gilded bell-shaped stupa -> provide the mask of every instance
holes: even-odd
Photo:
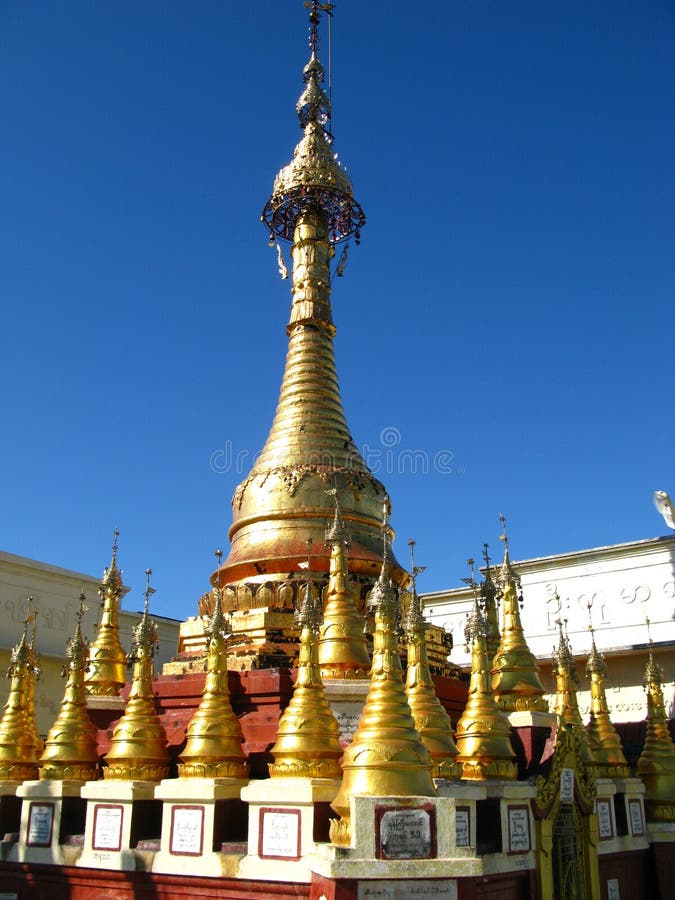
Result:
[[[464,711],[457,724],[455,738],[458,754],[455,761],[462,766],[461,778],[469,780],[502,779],[515,779],[517,775],[516,756],[511,743],[509,724],[495,700],[492,688],[486,646],[485,633],[486,629],[485,620],[479,606],[478,593],[473,574],[473,560],[469,559],[471,582],[474,592],[473,610],[467,621],[466,632],[467,643],[471,649],[471,672],[467,702]]]
[[[342,518],[338,493],[335,488],[328,491],[335,499],[335,514],[331,525],[327,531],[325,542],[330,548],[329,578],[323,594],[323,618],[318,649],[319,665],[322,679],[367,678],[370,670],[370,661],[364,631],[364,616],[356,610],[360,592],[350,581],[348,569],[348,551],[350,539]]]
[[[408,650],[405,689],[416,729],[431,758],[432,764],[432,777],[437,778],[455,778],[461,775],[461,766],[456,762],[457,748],[454,740],[451,719],[441,704],[437,696],[427,657],[426,636],[427,627],[423,614],[423,602],[416,590],[416,576],[425,569],[414,564],[414,541],[410,539],[411,559],[411,585],[407,595],[407,606],[403,619],[403,624]]]
[[[663,670],[654,658],[651,635],[649,641],[650,649],[644,675],[644,685],[647,696],[647,722],[645,743],[637,765],[637,770],[646,787],[646,808],[647,818],[652,821],[675,822],[675,746],[670,736],[663,694]]]
[[[7,676],[10,680],[10,691],[0,721],[0,781],[19,781],[34,780],[38,778],[38,761],[42,748],[42,741],[37,732],[34,715],[29,708],[27,692],[27,685],[32,676],[33,657],[28,638],[28,628],[36,614],[31,610],[32,598],[28,598],[28,610],[22,635],[17,645],[12,649]]]
[[[590,682],[591,704],[589,721],[586,726],[586,733],[591,755],[591,766],[596,777],[610,778],[615,777],[625,778],[630,776],[630,768],[625,757],[620,738],[611,720],[606,695],[605,686],[607,667],[603,656],[597,649],[591,620],[589,628],[591,635],[591,650],[586,665],[586,672]],[[591,614],[591,608],[589,604],[589,619]]]
[[[552,670],[556,680],[556,693],[553,709],[554,714],[558,717],[558,725],[572,728],[580,738],[580,750],[582,758],[587,765],[592,763],[591,751],[578,704],[577,691],[578,684],[574,659],[569,640],[563,629],[563,621],[559,619],[555,621],[559,629],[559,636],[558,647],[554,650]]]
[[[167,777],[169,769],[169,757],[166,734],[155,705],[152,682],[154,654],[158,639],[157,627],[149,615],[149,597],[155,591],[149,585],[150,569],[146,573],[146,585],[144,611],[141,620],[134,629],[132,647],[129,658],[133,665],[132,683],[124,714],[114,727],[110,748],[104,759],[105,765],[103,773],[105,779],[152,781],[158,781]]]
[[[325,696],[318,659],[318,642],[321,623],[321,610],[313,591],[309,573],[295,617],[296,623],[301,629],[299,661],[292,699],[280,719],[275,743],[270,751],[275,761],[269,764],[270,777],[302,777],[338,779],[342,773],[338,762],[343,753],[339,743],[339,732],[338,723]]]
[[[351,744],[345,749],[342,766],[343,780],[339,793],[331,805],[341,818],[332,821],[330,835],[333,845],[347,845],[350,841],[350,797],[354,795],[381,796],[435,796],[436,792],[431,775],[432,761],[416,730],[403,682],[403,675],[396,635],[400,613],[400,600],[398,590],[388,574],[387,529],[386,519],[388,503],[385,497],[382,531],[384,537],[383,560],[380,574],[367,600],[374,612],[375,622],[374,642],[369,692]]]
[[[223,613],[219,589],[215,588],[214,610],[206,630],[208,639],[207,674],[201,701],[186,730],[186,743],[178,759],[178,774],[180,778],[230,778],[243,779],[248,777],[248,765],[243,748],[241,726],[232,708],[228,682],[227,651],[230,631],[229,622]],[[217,551],[216,555],[220,561],[221,551]]]
[[[96,696],[117,696],[125,683],[126,675],[126,655],[120,642],[119,631],[119,606],[124,589],[122,574],[117,565],[117,556],[119,531],[115,528],[111,565],[105,569],[99,593],[101,600],[101,615],[96,637],[89,651],[89,665],[85,679],[87,693]]]
[[[499,578],[499,582],[502,604],[503,623],[501,640],[492,664],[492,685],[495,698],[500,708],[508,713],[513,711],[548,712],[548,704],[544,698],[544,688],[540,680],[536,660],[526,643],[520,613],[519,579],[511,565],[504,516],[500,516],[503,532],[500,538],[504,543],[504,558]]]
[[[88,715],[84,680],[89,658],[89,646],[81,631],[81,620],[86,608],[84,604],[85,596],[81,594],[74,635],[67,645],[63,673],[66,678],[66,685],[58,716],[47,735],[43,752],[39,761],[40,779],[90,781],[98,778],[97,730]]]

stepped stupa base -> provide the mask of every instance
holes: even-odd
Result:
[[[72,864],[80,854],[86,814],[86,801],[81,799],[81,790],[85,782],[72,780],[35,780],[22,783],[17,789],[17,796],[22,799],[21,819],[19,841],[14,845],[6,858],[11,861],[53,865]]]

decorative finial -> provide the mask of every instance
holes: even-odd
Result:
[[[326,532],[325,543],[328,545],[338,542],[342,543],[345,547],[349,547],[351,541],[349,533],[344,523],[340,504],[339,493],[335,486],[323,492],[326,494],[333,497],[335,508],[333,522]]]
[[[118,528],[114,528],[114,540],[112,550],[113,556],[113,560],[116,561],[117,554],[118,548],[118,540],[120,532]]]
[[[502,535],[499,536],[499,539],[503,542],[505,546],[505,550],[508,551],[509,539],[506,530],[506,519],[504,515],[500,514],[499,518],[502,528]]]
[[[155,593],[155,589],[150,586],[150,577],[152,574],[152,570],[149,568],[145,570],[146,578],[145,600],[144,605],[144,612],[147,616],[149,605],[149,597]]]

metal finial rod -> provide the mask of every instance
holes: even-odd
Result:
[[[88,608],[85,604],[86,599],[86,595],[82,591],[79,596],[80,605],[78,611],[77,609],[76,615],[78,622],[78,626],[80,625],[83,617]]]
[[[488,574],[489,574],[490,566],[491,559],[488,552],[489,548],[488,543],[484,542],[483,545],[483,549],[482,553],[484,561],[486,565]]]
[[[147,615],[149,607],[149,598],[154,592],[155,594],[155,589],[150,586],[150,576],[152,575],[152,571],[149,567],[145,570],[146,578],[145,600],[144,607],[144,611]]]
[[[118,540],[120,532],[118,528],[116,527],[113,532],[114,536],[113,547],[112,545],[113,558],[116,559],[118,548]]]
[[[500,514],[499,518],[502,528],[503,533],[498,537],[504,544],[506,549],[508,550],[509,543],[509,539],[506,530],[506,519],[504,515]]]

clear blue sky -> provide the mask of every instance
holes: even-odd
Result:
[[[368,218],[360,248],[351,247],[349,267],[333,292],[338,369],[351,433],[391,492],[398,556],[407,560],[407,538],[416,537],[422,591],[457,585],[486,539],[498,555],[499,512],[508,516],[514,559],[666,534],[650,497],[657,487],[675,494],[673,393],[674,141],[673,5],[665,0],[379,3],[338,1],[334,21],[333,90],[335,143]],[[153,611],[180,618],[193,614],[231,520],[230,497],[268,434],[284,363],[289,295],[258,217],[278,169],[288,161],[300,133],[294,111],[307,51],[303,2],[131,0],[0,0],[0,288],[2,292],[0,549],[95,574],[109,561],[113,526],[121,528],[120,561],[132,590],[125,606],[140,607],[146,565],[154,569]],[[426,454],[430,471],[413,475],[404,451]],[[241,472],[222,455],[248,453]]]

